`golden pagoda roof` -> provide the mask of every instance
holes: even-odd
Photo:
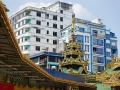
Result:
[[[10,69],[7,70],[11,72],[16,72],[12,69],[14,69],[20,73],[17,74],[18,75],[21,77],[30,77],[34,76],[43,78],[47,80],[50,80],[54,82],[64,83],[77,86],[83,86],[87,87],[96,88],[96,86],[82,83],[77,82],[54,77],[38,66],[31,60],[26,56],[22,54],[17,41],[15,35],[13,31],[14,31],[13,28],[12,28],[8,18],[5,10],[3,5],[1,1],[0,2],[0,66],[3,66]],[[13,73],[13,75],[16,75],[16,74],[17,73]],[[37,77],[36,79],[38,79]],[[25,73],[22,73],[23,72]]]
[[[114,55],[114,58],[111,63],[109,63],[105,69],[106,70],[104,70],[100,73],[96,73],[96,79],[97,81],[101,80],[105,80],[105,79],[110,77],[112,75],[116,73],[119,73],[120,71],[120,58],[118,56]]]

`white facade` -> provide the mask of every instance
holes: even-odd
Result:
[[[12,16],[10,17],[10,21],[14,29],[15,34],[17,37],[19,45],[23,53],[23,54],[30,55],[36,54],[47,50],[49,52],[56,52],[57,43],[59,34],[61,29],[65,28],[66,27],[71,24],[72,14],[72,6],[73,5],[62,2],[57,2],[47,7],[42,8],[28,7],[25,8],[18,12]]]

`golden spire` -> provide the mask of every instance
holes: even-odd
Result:
[[[73,14],[72,17],[72,23],[71,34],[72,40],[75,40],[75,35],[74,30],[75,18],[75,14]]]

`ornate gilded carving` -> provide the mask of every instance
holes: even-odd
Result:
[[[59,70],[64,71],[66,72],[64,73],[77,74],[82,74],[83,70],[85,71],[84,73],[88,74],[87,69],[86,71],[86,66],[89,64],[88,60],[82,60],[82,55],[83,57],[85,53],[83,50],[81,53],[80,49],[82,48],[82,44],[77,44],[79,43],[75,40],[76,38],[75,39],[74,29],[74,25],[75,21],[73,16],[72,23],[72,30],[71,28],[72,35],[71,33],[72,40],[68,41],[70,42],[64,45],[65,47],[65,51],[62,52],[62,56],[65,58],[61,61],[59,61]],[[66,70],[62,70],[63,66],[65,69]]]
[[[4,82],[4,80],[1,74],[0,75],[0,82]]]
[[[8,76],[6,83],[10,83],[8,84],[12,83],[10,82],[10,78]]]
[[[107,78],[101,82],[103,83],[101,84],[108,86],[120,86],[120,73],[115,73],[117,74],[113,74],[108,78]]]

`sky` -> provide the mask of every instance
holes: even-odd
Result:
[[[90,20],[90,21],[96,18],[104,19],[103,20],[103,24],[107,26],[106,27],[107,29],[111,29],[111,31],[115,33],[118,40],[118,50],[119,48],[118,53],[120,57],[120,32],[119,28],[120,24],[120,8],[119,10],[120,4],[120,0],[58,0],[60,1],[61,1],[73,4],[73,10],[75,13],[76,17],[81,19]],[[41,7],[45,7],[50,5],[51,4],[56,2],[57,0],[2,0],[3,2],[7,7],[10,11],[9,13],[8,11],[8,16],[11,16],[12,15],[23,8],[27,6],[32,6],[40,8]]]

